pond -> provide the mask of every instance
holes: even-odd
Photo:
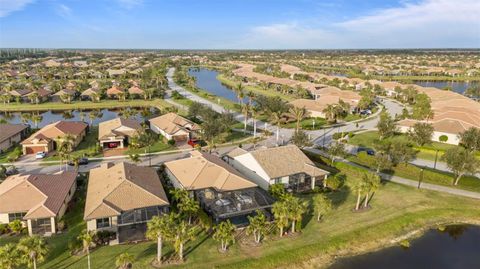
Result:
[[[430,230],[419,238],[412,241],[409,248],[405,248],[398,246],[392,247],[368,254],[356,256],[339,260],[330,267],[332,269],[364,269],[379,268],[398,269],[402,268],[416,269],[414,268],[422,269],[426,268],[457,269],[480,268],[480,226],[464,225],[453,225],[446,227],[444,231],[436,230]]]
[[[238,101],[236,93],[225,85],[220,82],[217,78],[218,72],[216,71],[204,68],[190,68],[188,74],[196,78],[196,86],[214,95],[227,99],[236,103]],[[244,98],[243,100],[245,104],[248,102],[248,98]]]
[[[438,88],[443,90],[447,87],[451,88],[455,92],[463,94],[465,90],[471,87],[479,87],[480,85],[478,82],[453,81],[413,81],[414,84],[425,87],[433,87]]]
[[[109,120],[120,116],[127,117],[140,121],[153,117],[159,114],[158,108],[129,108],[127,109],[110,109],[88,110],[83,110],[49,111],[27,112],[0,112],[0,118],[6,119],[10,123],[16,124],[21,123],[29,124],[31,126],[41,128],[46,125],[60,120],[75,121],[84,121],[92,125],[97,125],[101,122]],[[37,123],[32,119],[37,118]]]

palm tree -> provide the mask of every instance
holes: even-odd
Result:
[[[238,83],[234,89],[235,94],[236,92],[238,103],[241,104],[243,103],[243,99],[242,98],[244,87],[242,83],[240,83],[242,82]]]
[[[39,236],[35,235],[36,236],[30,236],[22,238],[19,242],[17,247],[20,254],[23,258],[27,264],[29,268],[33,267],[35,269],[37,268],[37,263],[43,262],[48,251],[48,248],[43,238]]]
[[[127,253],[123,253],[117,257],[116,261],[115,265],[116,263],[117,268],[123,269],[127,269],[131,267],[131,266],[135,260],[135,259],[134,255]]]
[[[279,132],[281,120],[281,113],[279,112],[272,112],[270,116],[270,120],[272,124],[276,124],[277,128],[276,133],[276,141],[278,144],[279,136]]]
[[[250,91],[249,91],[246,96],[247,96],[249,101],[249,105],[252,106],[253,104],[253,100],[254,100],[256,96],[254,92]]]
[[[248,114],[250,110],[250,108],[248,104],[244,104],[243,106],[242,104],[242,112],[244,116],[244,133],[246,133],[248,117]]]
[[[317,194],[319,195],[314,196],[312,202],[313,202],[313,206],[317,215],[317,221],[320,221],[323,216],[329,212],[332,208],[332,202],[323,194]]]
[[[85,251],[87,255],[87,261],[88,269],[92,268],[91,267],[90,254],[90,248],[93,244],[95,236],[95,233],[92,231],[87,231],[85,228],[78,237],[78,239],[82,241],[83,249],[84,253]]]
[[[125,101],[126,97],[126,94],[123,92],[121,92],[117,94],[118,100],[121,101]]]
[[[70,134],[68,134],[63,137],[59,137],[58,136],[57,141],[59,141],[59,145],[57,149],[60,155],[62,164],[64,160],[66,160],[70,157],[70,153],[73,151],[75,138]],[[65,166],[65,171],[68,168]],[[65,161],[66,166],[67,164]]]
[[[8,243],[0,248],[0,264],[1,268],[8,269],[13,269],[18,267],[21,263],[21,257],[19,252],[16,246],[12,243]]]
[[[31,103],[35,103],[38,104],[39,102],[39,95],[37,91],[36,90],[34,91],[30,94],[28,96],[31,102]]]
[[[92,92],[90,97],[91,97],[92,102],[99,102],[100,100],[100,95],[98,93],[94,92]]]
[[[288,116],[296,120],[296,130],[297,132],[300,128],[300,122],[306,117],[307,117],[308,112],[307,111],[303,106],[303,108],[295,107],[291,107],[288,112]]]
[[[184,248],[184,244],[190,240],[193,240],[195,236],[196,230],[194,227],[188,225],[185,221],[182,220],[174,226],[174,246],[175,250],[178,254],[181,261],[184,259],[183,254]]]
[[[362,180],[356,180],[351,187],[354,192],[357,193],[357,199],[356,203],[355,210],[358,211],[360,207],[360,203],[362,194],[365,190],[365,182]]]
[[[213,239],[220,242],[221,244],[221,249],[223,252],[227,251],[228,245],[235,242],[235,226],[229,221],[231,220],[227,220],[222,222],[214,228],[215,231],[213,235]]]
[[[332,104],[328,104],[326,108],[322,111],[324,113],[326,118],[328,122],[332,122],[332,123],[336,122],[336,120],[338,116],[338,111],[336,105]]]
[[[289,196],[285,201],[287,202],[288,212],[289,219],[292,221],[291,230],[294,234],[296,226],[295,228],[297,222],[302,220],[302,217],[305,212],[307,208],[307,207],[306,203],[302,201],[298,198],[297,197]]]
[[[365,198],[364,205],[365,209],[368,205],[369,201],[369,196],[370,192],[374,192],[373,193],[380,187],[381,180],[379,176],[375,174],[369,173],[364,173],[363,177],[362,178],[365,184]]]
[[[38,114],[33,114],[31,117],[31,119],[35,126],[35,128],[38,128],[38,124],[43,120],[43,116],[37,113]]]
[[[284,228],[288,225],[288,206],[286,202],[284,201],[278,201],[273,204],[272,211],[274,215],[275,219],[275,223],[277,227],[279,230],[280,237],[284,236],[283,235]]]
[[[177,205],[178,209],[184,214],[188,216],[188,224],[191,224],[192,218],[198,211],[199,210],[199,206],[198,202],[194,200],[195,199],[189,196],[186,196],[181,199]]]
[[[256,212],[256,216],[252,217],[248,215],[249,225],[246,230],[247,234],[253,234],[255,243],[259,244],[261,240],[266,231],[267,226],[267,222],[266,217],[262,211],[258,210]]]
[[[172,234],[175,219],[173,214],[165,214],[161,216],[153,216],[151,220],[147,224],[147,231],[146,235],[148,239],[153,240],[157,240],[157,263],[159,264],[161,263],[162,255],[163,239],[171,239],[173,235]]]
[[[144,93],[144,97],[149,99],[150,100],[151,100],[154,94],[154,89],[152,88],[145,88]]]

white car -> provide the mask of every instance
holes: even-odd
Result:
[[[37,152],[35,156],[36,159],[42,159],[46,157],[46,152]]]

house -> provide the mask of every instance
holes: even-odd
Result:
[[[77,172],[65,172],[56,174],[19,174],[8,177],[0,185],[0,223],[9,223],[15,220],[21,220],[28,229],[28,234],[50,235],[56,233],[58,222],[66,212],[69,202],[72,198],[76,189]]]
[[[25,95],[23,95],[29,99],[31,99],[34,94],[36,94],[36,96],[37,100],[33,100],[34,103],[35,102],[41,103],[47,101],[50,97],[52,94],[53,93],[49,90],[44,88],[40,88],[37,90],[35,90]]]
[[[248,224],[248,216],[255,214],[255,210],[261,210],[271,219],[270,209],[274,200],[267,192],[261,189],[253,182],[246,178],[238,171],[218,157],[213,155],[197,151],[192,151],[190,157],[172,161],[165,163],[165,173],[171,183],[176,188],[186,189],[194,197],[199,201],[200,205],[215,222],[229,219],[233,224],[240,225]]]
[[[329,172],[316,167],[314,163],[295,145],[288,145],[279,147],[259,149],[235,156],[229,163],[235,168],[250,178],[259,186],[267,191],[271,185],[279,183],[284,184],[286,188],[297,192],[301,191],[312,190],[317,186],[321,185],[323,180],[327,178]]]
[[[104,148],[124,148],[128,143],[131,137],[139,135],[143,131],[142,127],[139,122],[130,119],[120,118],[116,118],[108,121],[101,122],[98,127],[98,139],[103,149]]]
[[[51,100],[55,102],[63,101],[67,101],[69,102],[73,100],[74,100],[77,95],[77,93],[75,90],[71,89],[63,89],[53,94]]]
[[[129,163],[122,162],[117,164],[107,163],[103,164],[99,167],[90,170],[84,214],[84,219],[87,223],[87,229],[90,231],[97,231],[106,230],[116,232],[116,238],[115,243],[121,243],[129,241],[135,241],[144,239],[148,221],[153,217],[168,212],[169,202],[165,192],[155,169],[148,167],[137,166]]]
[[[151,130],[158,134],[160,134],[168,140],[183,141],[187,141],[193,137],[195,132],[199,130],[199,126],[191,121],[172,112],[171,112],[149,120]]]
[[[144,95],[144,90],[135,85],[131,87],[128,90],[129,95],[133,97],[137,98]]]
[[[93,101],[95,100],[99,100],[101,96],[101,90],[97,88],[93,87],[92,87],[82,92],[80,96],[82,100],[89,100]]]
[[[0,153],[5,151],[6,150],[7,150],[16,144],[20,143],[21,140],[24,139],[27,133],[28,129],[26,125],[20,124],[11,124],[5,123],[7,124],[0,124]]]
[[[16,89],[5,92],[2,94],[5,95],[11,96],[12,99],[16,101],[28,102],[29,100],[28,96],[27,95],[32,92],[31,90],[27,89]]]
[[[124,96],[125,92],[122,89],[117,86],[112,86],[111,88],[107,89],[106,94],[108,97],[112,99],[117,98],[121,95],[123,94]]]
[[[57,121],[57,122],[47,125],[42,128],[20,143],[22,144],[23,154],[33,154],[39,152],[50,152],[56,149],[58,145],[66,135],[71,135],[73,138],[73,146],[74,148],[85,138],[88,127],[87,123],[76,121]]]

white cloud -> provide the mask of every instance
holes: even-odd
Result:
[[[300,23],[291,23],[262,26],[252,28],[247,36],[251,39],[250,47],[278,48],[376,48],[466,47],[480,47],[480,0],[425,0],[418,3],[403,3],[401,7],[379,10],[365,16],[319,27],[313,27]]]
[[[72,9],[67,6],[63,4],[60,4],[56,9],[57,14],[62,17],[67,18],[71,17],[72,13]]]
[[[27,5],[33,2],[35,0],[0,0],[0,18],[8,16],[10,13],[24,9]]]
[[[139,6],[143,4],[143,0],[116,0],[122,8],[128,9],[135,8],[133,7]]]

